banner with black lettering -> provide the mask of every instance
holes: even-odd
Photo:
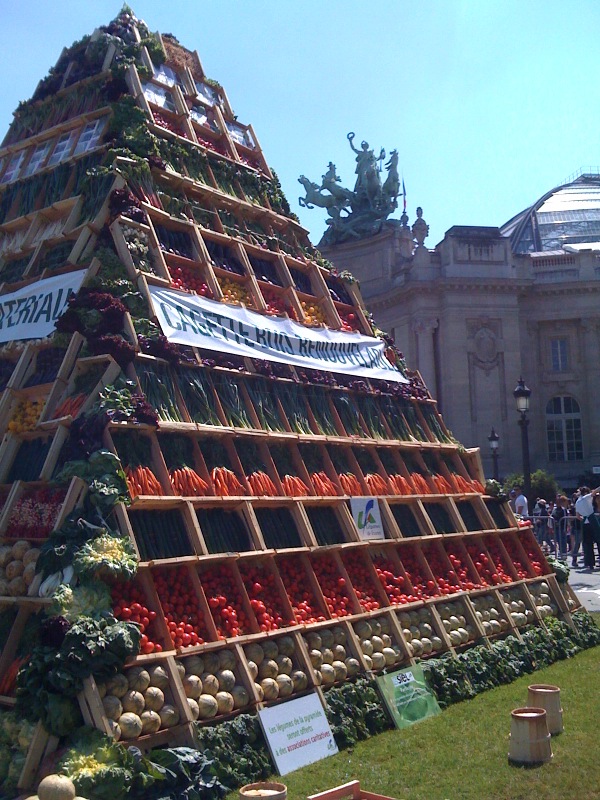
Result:
[[[0,295],[0,343],[18,340],[45,338],[54,331],[56,321],[65,311],[69,298],[80,289],[86,270],[80,270],[37,281],[9,294]]]
[[[389,362],[385,355],[386,345],[378,338],[320,328],[309,328],[291,320],[265,316],[241,307],[236,307],[202,297],[151,285],[149,288],[155,312],[164,335],[171,342],[240,356],[285,363],[297,366],[401,383],[406,383],[407,379]]]

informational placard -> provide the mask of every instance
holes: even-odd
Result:
[[[195,295],[150,285],[149,289],[154,310],[164,335],[170,342],[246,357],[400,383],[408,383],[407,379],[388,360],[385,354],[386,344],[378,338],[320,328],[309,328],[291,320],[264,316],[243,307],[236,307]]]
[[[421,720],[440,713],[440,708],[436,699],[426,683],[422,667],[415,665],[408,668],[377,677],[383,698],[397,728],[401,729],[409,726]]]
[[[338,750],[321,702],[316,693],[310,693],[299,698],[294,699],[263,709],[258,712],[267,743],[279,774],[283,775],[338,752]]]
[[[382,523],[378,500],[374,498],[362,497],[352,497],[350,500],[352,516],[358,529],[359,535],[362,540],[378,540],[385,539],[385,535]]]
[[[54,332],[56,321],[66,309],[69,298],[79,290],[86,270],[80,270],[37,281],[12,293],[0,295],[0,343],[11,341],[45,338]]]

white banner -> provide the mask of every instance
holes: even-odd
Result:
[[[0,295],[0,343],[18,340],[45,338],[54,331],[56,321],[65,311],[70,297],[78,291],[82,283],[86,270],[80,270],[41,280],[9,294]]]
[[[270,751],[279,774],[284,775],[299,768],[337,753],[338,749],[321,702],[316,693],[312,692],[304,696],[262,709],[257,713]]]
[[[229,305],[202,297],[151,285],[149,288],[155,312],[164,335],[172,342],[235,355],[289,364],[297,366],[407,384],[407,380],[385,357],[386,346],[380,339],[321,328],[309,328],[290,320],[264,316],[244,308]]]

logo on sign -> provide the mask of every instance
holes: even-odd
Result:
[[[360,531],[362,531],[369,525],[375,525],[376,523],[375,517],[374,517],[372,512],[374,507],[374,501],[369,499],[364,510],[359,511],[357,524]]]

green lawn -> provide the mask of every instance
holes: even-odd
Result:
[[[483,693],[473,699],[450,707],[437,717],[431,718],[402,731],[390,731],[362,742],[351,749],[285,776],[289,800],[300,800],[308,795],[357,779],[366,790],[405,800],[590,800],[600,798],[600,646],[504,686]],[[507,759],[511,709],[527,704],[527,686],[532,683],[551,683],[560,686],[565,732],[552,740],[553,759],[550,764],[528,769],[510,766]]]

